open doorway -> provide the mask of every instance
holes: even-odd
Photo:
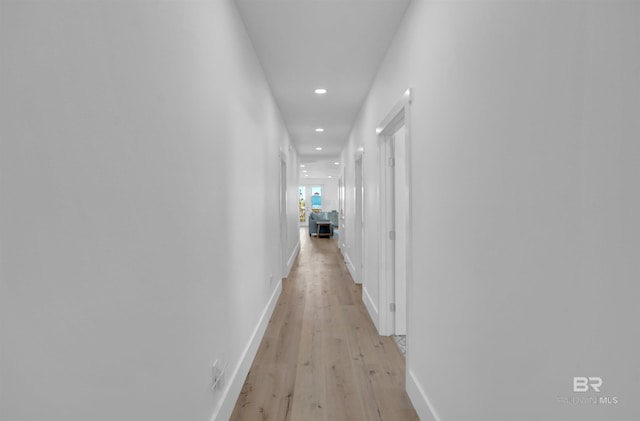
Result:
[[[313,212],[318,213],[323,211],[323,185],[303,185],[299,187],[299,216],[300,226],[307,226],[309,214]]]

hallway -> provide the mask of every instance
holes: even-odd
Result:
[[[411,0],[137,0],[0,0],[0,421],[354,421],[640,421],[640,193],[640,0],[495,1]],[[310,238],[300,226],[300,214],[320,209],[338,223],[339,240]],[[388,333],[403,333],[405,318],[410,346],[405,360]]]
[[[283,290],[230,420],[363,420],[418,420],[417,416],[405,391],[405,361],[392,338],[379,336],[361,300],[362,287],[355,284],[345,267],[335,241],[308,237],[306,229],[301,229],[301,250],[289,278],[283,280]]]

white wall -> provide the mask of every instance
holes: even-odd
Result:
[[[242,384],[269,311],[279,291],[278,222],[279,150],[287,155],[290,186],[290,229],[285,253],[292,254],[298,245],[297,214],[297,159],[243,25],[232,1],[130,2],[40,1],[3,1],[1,5],[1,154],[0,419],[8,421],[35,420],[185,420],[226,419]],[[217,357],[227,364],[223,389],[210,391],[210,366]],[[254,199],[242,194],[251,184],[265,205],[256,210]]]
[[[640,419],[640,339],[637,322],[640,317],[640,199],[637,194],[640,167],[640,3],[629,1],[417,1],[413,2],[381,68],[341,158],[347,177],[347,227],[353,224],[353,151],[364,146],[366,245],[364,287],[376,302],[378,285],[376,245],[378,162],[375,128],[408,87],[413,88],[412,129],[413,232],[407,368],[409,392],[422,418],[446,421],[606,420],[621,421]],[[586,396],[617,397],[618,405],[559,403],[558,397],[573,397],[573,376],[600,376],[605,381],[600,393]]]

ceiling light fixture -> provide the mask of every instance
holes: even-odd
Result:
[[[315,131],[318,132],[324,132],[324,128],[316,128]]]
[[[306,166],[303,164],[301,164],[300,167],[303,168]]]
[[[334,162],[334,165],[339,165],[339,162]]]
[[[316,151],[320,151],[324,148],[320,147],[316,147],[315,149]]]
[[[332,178],[332,176],[328,176],[328,178]]]
[[[327,93],[327,89],[323,88],[318,88],[313,91],[317,94],[322,95]]]

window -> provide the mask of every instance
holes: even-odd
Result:
[[[317,212],[321,212],[322,210],[322,187],[320,186],[314,186],[316,187],[311,187],[311,197],[312,211]]]

